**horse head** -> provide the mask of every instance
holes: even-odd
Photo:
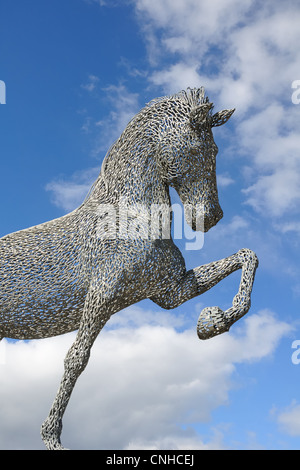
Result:
[[[173,100],[171,108],[171,120],[169,117],[167,129],[161,140],[161,165],[164,171],[164,178],[167,184],[175,188],[185,208],[185,215],[187,222],[193,230],[207,231],[217,223],[222,217],[223,213],[219,203],[216,176],[216,158],[218,150],[213,137],[212,128],[224,124],[233,113],[234,109],[221,111],[213,114],[213,105],[204,95],[204,88],[182,92],[179,100]],[[176,120],[176,113],[179,118]]]

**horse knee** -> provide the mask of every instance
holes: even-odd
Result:
[[[79,375],[85,368],[88,362],[90,355],[90,348],[82,348],[82,349],[77,345],[73,344],[70,349],[65,358],[64,362],[64,366],[65,370],[69,370],[72,369],[76,370],[77,375]]]
[[[253,250],[246,248],[239,250],[238,253],[237,252],[239,258],[243,264],[251,262],[255,267],[255,268],[258,267],[259,262],[258,258],[256,254]]]

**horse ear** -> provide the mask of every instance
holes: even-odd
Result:
[[[216,127],[222,125],[227,122],[235,110],[235,108],[233,109],[227,110],[223,110],[214,114],[211,119],[211,127]]]
[[[190,114],[190,123],[193,128],[196,128],[200,126],[205,123],[207,116],[209,112],[213,106],[213,103],[203,103],[192,110]]]

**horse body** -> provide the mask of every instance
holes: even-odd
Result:
[[[216,179],[216,157],[218,149],[213,139],[212,127],[224,124],[235,110],[227,110],[212,114],[212,105],[204,95],[204,88],[185,91],[173,96],[154,100],[136,115],[105,157],[100,174],[86,199],[78,209],[58,219],[5,236],[0,242],[0,336],[22,339],[43,338],[78,330],[76,338],[65,359],[65,369],[61,384],[48,417],[42,425],[42,437],[48,449],[61,449],[60,437],[64,412],[77,379],[87,364],[93,342],[112,314],[145,298],[149,298],[165,309],[173,308],[206,291],[237,269],[242,269],[241,283],[231,309],[224,312],[217,307],[203,309],[200,315],[197,328],[199,338],[206,339],[224,332],[250,309],[250,298],[257,262],[256,256],[250,249],[242,250],[227,258],[187,271],[183,256],[172,240],[170,231],[171,227],[169,185],[176,189],[184,206],[190,209],[185,213],[187,222],[193,229],[207,231],[220,220],[223,214],[219,203]]]

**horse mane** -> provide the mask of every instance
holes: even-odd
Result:
[[[205,96],[205,91],[204,87],[196,88],[191,88],[189,87],[185,90],[183,90],[173,95],[167,96],[163,96],[152,100],[145,106],[154,106],[158,103],[164,102],[168,101],[173,103],[182,101],[190,106],[191,109],[205,103],[208,103],[209,101],[208,97]]]

